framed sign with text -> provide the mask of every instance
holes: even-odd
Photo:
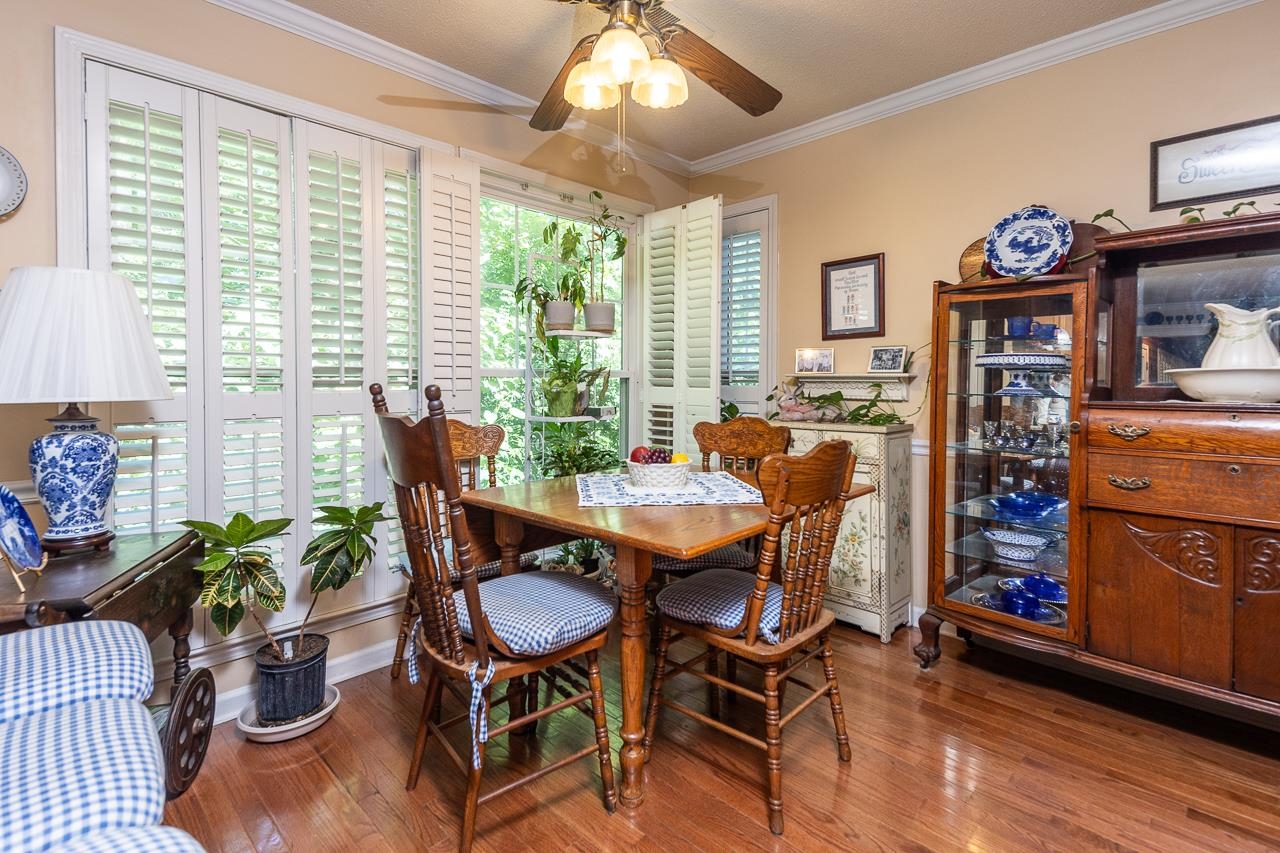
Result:
[[[823,340],[882,336],[884,332],[884,253],[822,263],[822,303],[823,321],[822,336]]]
[[[1195,203],[1235,198],[1246,194],[1280,192],[1280,116],[1272,116],[1151,142],[1151,174],[1150,209],[1154,211]]]

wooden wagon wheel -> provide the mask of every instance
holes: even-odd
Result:
[[[166,767],[166,788],[170,799],[180,796],[192,784],[202,765],[212,733],[216,691],[213,676],[208,668],[192,670],[175,691],[161,738],[164,747]]]

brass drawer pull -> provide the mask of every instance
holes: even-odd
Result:
[[[1114,424],[1108,424],[1107,428],[1110,433],[1117,436],[1126,441],[1131,442],[1150,433],[1150,428],[1142,427],[1137,427],[1127,423],[1119,427]]]
[[[1119,477],[1113,474],[1108,474],[1107,479],[1110,485],[1124,490],[1133,491],[1149,488],[1151,484],[1150,478],[1146,477],[1135,478],[1131,477]]]

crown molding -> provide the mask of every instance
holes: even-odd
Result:
[[[904,112],[1134,40],[1255,4],[1262,0],[1172,0],[1166,3],[1116,19],[884,97],[780,133],[689,162],[690,177],[720,170]]]
[[[205,0],[211,4],[304,38],[492,108],[527,122],[538,102],[527,97],[484,81],[446,65],[283,0]],[[631,141],[628,145],[631,155],[652,165],[685,176],[691,175],[689,161],[648,145]],[[575,119],[566,124],[562,132],[605,149],[612,147],[616,140],[612,131]]]

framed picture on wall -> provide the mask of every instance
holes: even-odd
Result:
[[[907,346],[879,346],[871,349],[867,373],[903,373],[908,350]]]
[[[1186,134],[1152,142],[1150,160],[1151,177],[1150,209],[1154,211],[1195,203],[1224,200],[1250,194],[1270,193],[1280,190],[1280,115],[1278,115]]]
[[[884,253],[822,263],[822,284],[823,340],[882,336],[884,332]]]

